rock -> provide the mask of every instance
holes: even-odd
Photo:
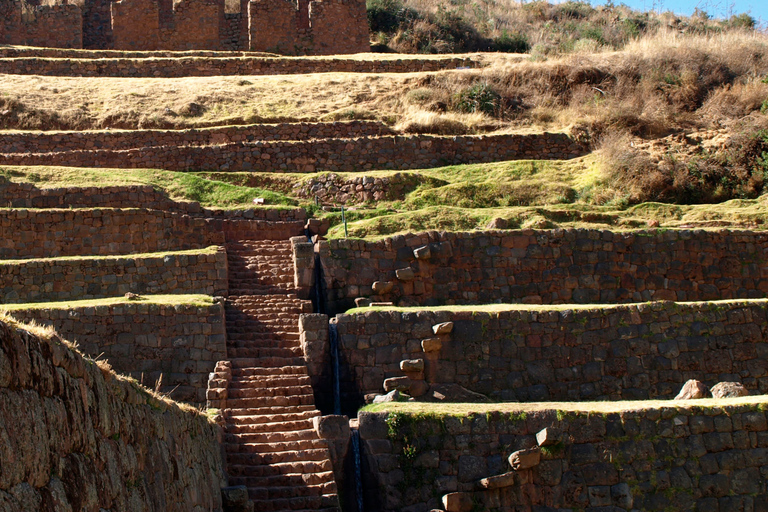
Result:
[[[515,472],[508,472],[506,473],[485,478],[478,481],[478,487],[485,489],[495,489],[504,487],[508,487],[514,485]]]
[[[377,281],[373,283],[372,288],[375,293],[380,295],[390,293],[393,287],[393,283],[388,281]]]
[[[415,277],[415,272],[413,268],[407,267],[408,268],[398,269],[395,271],[397,279],[404,281],[412,281]]]
[[[124,297],[128,300],[131,301],[137,300],[141,300],[141,296],[140,295],[135,293],[127,292]]]
[[[542,446],[547,446],[559,443],[560,437],[560,432],[556,429],[552,427],[547,427],[538,432],[536,435],[537,444],[541,447]]]
[[[249,500],[247,487],[243,485],[226,487],[221,489],[222,503],[224,512],[249,512],[253,510],[253,503]]]
[[[686,382],[674,400],[684,400],[705,398],[710,396],[710,392],[706,385],[700,381],[693,379]]]
[[[363,297],[359,297],[355,299],[355,303],[356,307],[369,307],[371,304],[371,300],[367,298]]]
[[[384,395],[378,395],[374,397],[372,403],[400,402],[407,401],[411,399],[410,397],[401,393],[396,389]]]
[[[469,390],[457,384],[431,384],[428,395],[423,401],[441,402],[474,403],[486,403],[491,401],[487,396]]]
[[[421,341],[421,345],[422,349],[425,353],[433,352],[437,352],[441,350],[442,346],[442,338],[428,338]]]
[[[425,245],[417,248],[413,250],[414,258],[421,260],[425,260],[431,258],[431,250],[429,245]]]
[[[448,334],[452,332],[454,326],[453,322],[446,322],[438,324],[432,326],[433,333],[437,335]]]
[[[444,508],[447,512],[469,512],[472,510],[473,506],[472,498],[470,494],[461,492],[456,492],[454,493],[450,493],[443,496],[442,500]]]
[[[539,447],[528,448],[530,449],[519,450],[511,454],[508,459],[510,466],[516,471],[518,471],[531,468],[539,464],[541,457],[541,453]]]
[[[383,384],[384,390],[388,392],[393,390],[397,390],[401,392],[409,392],[412,382],[410,378],[406,377],[393,377],[385,380]]]
[[[713,398],[730,398],[735,397],[748,396],[749,394],[748,390],[740,383],[732,382],[720,382],[711,388],[711,393]]]
[[[413,380],[410,389],[410,394],[413,398],[424,396],[429,390],[429,385],[426,381],[422,380]]]
[[[424,359],[413,359],[411,360],[404,360],[400,362],[400,368],[402,372],[409,373],[416,373],[424,371]]]
[[[372,302],[368,305],[370,305],[370,307],[387,307],[392,306],[395,304],[392,302]]]
[[[496,217],[490,221],[487,225],[487,229],[496,229],[503,230],[508,229],[508,225],[509,225],[508,221],[502,218]]]

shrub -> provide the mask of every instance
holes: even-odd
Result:
[[[468,113],[482,113],[493,116],[499,114],[501,96],[487,83],[477,83],[460,91],[455,98],[455,109],[461,112]]]
[[[496,37],[493,41],[493,49],[500,52],[517,53],[526,53],[531,49],[526,35],[517,32],[509,34],[505,29],[500,36]]]

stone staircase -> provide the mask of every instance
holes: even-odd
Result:
[[[257,511],[339,511],[336,487],[328,447],[318,436],[313,426],[313,418],[321,415],[314,405],[314,397],[299,341],[298,320],[300,313],[311,312],[311,302],[298,299],[293,288],[293,272],[290,242],[264,241],[241,240],[227,243],[230,295],[226,305],[226,319],[231,376],[227,391],[227,407],[221,412],[225,422],[225,447],[230,485],[245,485]]]

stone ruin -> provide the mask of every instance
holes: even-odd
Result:
[[[360,0],[266,0],[240,0],[240,12],[226,13],[224,0],[127,0],[86,0],[82,7],[66,0],[50,5],[42,5],[31,0],[1,0],[0,43],[4,44],[58,48],[78,48],[132,51],[176,51],[199,50],[271,52],[288,55],[326,55],[370,52],[369,35],[365,2]]]

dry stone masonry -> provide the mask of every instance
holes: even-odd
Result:
[[[78,306],[76,302],[70,307],[41,305],[27,309],[13,311],[13,316],[24,321],[36,321],[41,324],[53,326],[58,332],[66,333],[69,339],[76,342],[86,354],[108,360],[116,371],[131,376],[151,388],[161,382],[160,392],[169,393],[173,399],[198,404],[204,404],[208,376],[214,369],[216,362],[226,358],[226,337],[223,306],[217,303],[205,306],[184,304],[172,305],[136,302],[125,304],[111,304],[92,306]]]
[[[369,35],[365,3],[359,0],[302,0],[297,4],[282,0],[271,2],[241,0],[239,13],[225,13],[225,0],[85,0],[83,8],[65,1],[60,4],[42,6],[27,0],[6,0],[2,6],[3,21],[0,25],[0,43],[49,47],[106,49],[136,51],[175,50],[242,50],[265,51],[294,55],[325,55],[370,52]]]
[[[56,337],[40,337],[5,320],[0,325],[0,444],[0,510],[4,512],[43,510],[98,512],[102,510],[160,510],[180,512],[205,512],[221,510],[220,487],[226,483],[219,447],[220,429],[200,413],[159,399],[133,382],[102,369],[70,348]]]

